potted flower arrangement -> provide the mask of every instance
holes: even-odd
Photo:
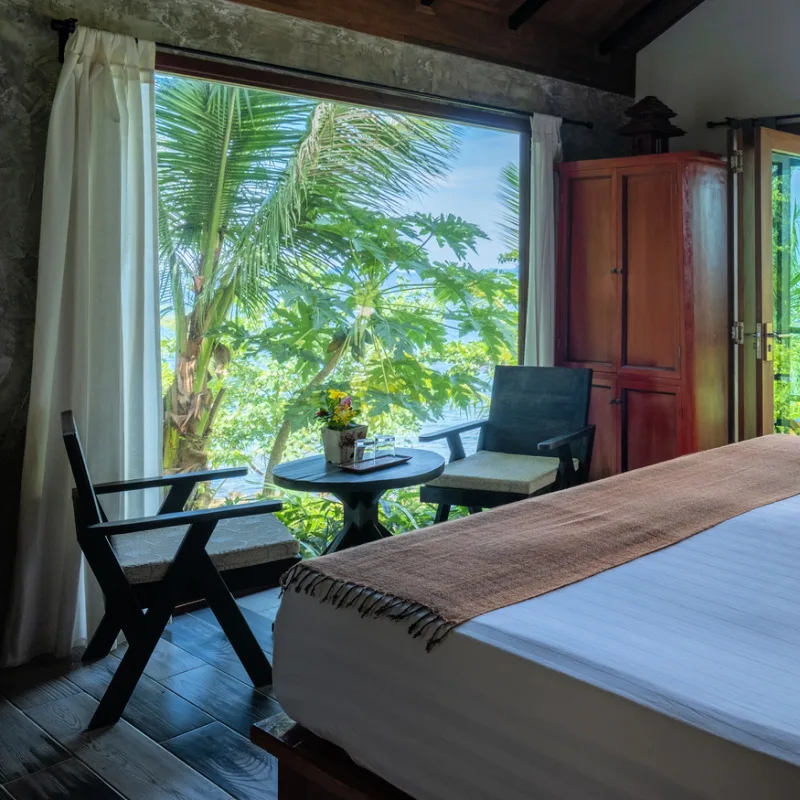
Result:
[[[324,423],[322,437],[325,457],[326,461],[339,464],[352,462],[354,457],[355,443],[357,439],[366,437],[367,431],[367,425],[353,422],[361,411],[353,405],[352,397],[344,392],[335,390],[329,390],[323,394],[323,406],[316,413],[316,417]]]

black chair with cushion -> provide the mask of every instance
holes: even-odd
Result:
[[[446,439],[450,449],[450,460],[442,476],[421,487],[421,501],[438,504],[436,522],[447,521],[452,505],[467,507],[470,513],[581,484],[588,480],[594,437],[594,426],[588,424],[592,370],[549,367],[497,366],[495,372],[488,419],[468,422],[420,436],[420,443]],[[469,457],[465,455],[461,434],[480,428],[477,452]]]
[[[206,600],[255,686],[272,683],[272,668],[230,592],[278,586],[280,575],[300,560],[297,542],[272,513],[282,508],[279,500],[189,511],[182,510],[198,482],[243,476],[247,469],[225,469],[93,485],[72,412],[66,411],[61,414],[62,432],[75,484],[73,499],[78,543],[103,592],[106,612],[83,655],[85,663],[106,656],[122,631],[129,645],[90,723],[90,729],[118,721],[176,605]],[[159,487],[170,487],[156,516],[109,522],[97,496]]]

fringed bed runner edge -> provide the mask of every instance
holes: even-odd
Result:
[[[429,651],[455,627],[482,614],[542,595],[674,544],[750,510],[800,494],[800,436],[772,435],[672,460],[579,487],[514,504],[301,563],[286,572],[281,581],[284,591],[304,592],[338,608],[357,607],[362,616],[383,617],[407,624],[409,634],[424,641]]]

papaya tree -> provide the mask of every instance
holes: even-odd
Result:
[[[446,408],[472,408],[482,400],[491,379],[490,364],[511,362],[515,356],[517,289],[516,271],[507,269],[474,269],[468,260],[483,232],[476,226],[454,216],[417,214],[396,217],[365,209],[343,213],[328,212],[319,229],[351,243],[348,251],[321,269],[309,265],[303,283],[275,281],[273,291],[280,301],[265,317],[262,330],[254,332],[232,322],[226,326],[227,342],[244,360],[263,359],[282,365],[293,377],[292,391],[275,394],[262,412],[264,428],[271,442],[264,483],[269,484],[273,468],[284,459],[290,435],[312,424],[321,386],[340,386],[358,397],[375,428],[415,430],[424,421],[436,419]],[[450,257],[446,260],[432,258],[427,245],[432,241]],[[284,409],[280,423],[274,415],[276,403]]]

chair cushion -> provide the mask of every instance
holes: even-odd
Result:
[[[286,527],[271,513],[223,520],[218,523],[208,543],[206,550],[219,571],[241,568],[294,557],[299,553],[299,544]],[[113,547],[129,583],[144,583],[163,579],[187,530],[188,526],[178,526],[113,537]]]
[[[530,495],[552,484],[556,480],[559,458],[534,455],[522,455],[488,451],[479,451],[473,455],[447,464],[443,474],[427,484],[433,487],[504,492],[525,495]],[[574,465],[577,470],[579,462],[574,458]]]

